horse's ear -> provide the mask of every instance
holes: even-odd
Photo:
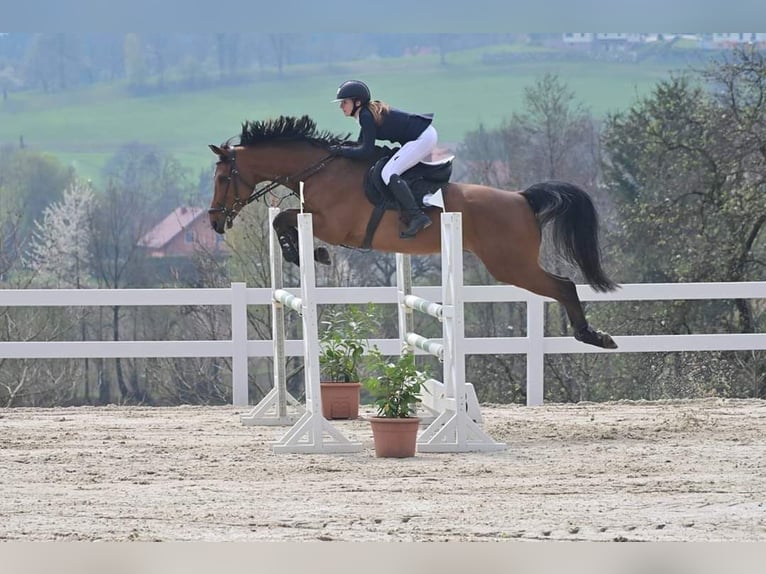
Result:
[[[212,151],[214,153],[220,157],[223,158],[227,156],[226,152],[225,152],[219,147],[215,145],[210,144],[209,147]]]

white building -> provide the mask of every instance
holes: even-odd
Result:
[[[712,33],[713,45],[726,46],[753,43],[766,43],[766,33],[748,33],[740,32],[738,33]]]

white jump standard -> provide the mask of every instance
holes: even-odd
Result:
[[[320,384],[318,321],[315,291],[316,287],[313,254],[313,234],[311,214],[299,214],[298,219],[298,238],[300,254],[300,280],[301,296],[299,297],[281,288],[273,289],[274,305],[282,310],[286,307],[302,315],[302,328],[304,343],[304,374],[306,403],[304,412],[284,436],[271,446],[275,453],[350,453],[362,451],[362,442],[354,442],[345,437],[328,421],[322,415]],[[281,322],[282,330],[278,337],[275,331],[275,346],[279,340],[282,344],[281,357],[275,355],[275,374],[280,367],[284,377],[284,326]],[[272,248],[272,266],[276,256],[281,261],[275,241],[273,228],[270,224]],[[270,220],[280,211],[276,208],[270,208]]]
[[[241,422],[247,426],[261,425],[266,426],[288,426],[294,424],[305,412],[305,407],[286,390],[286,365],[284,319],[284,309],[282,304],[276,297],[276,292],[283,289],[283,277],[282,254],[274,231],[269,234],[271,283],[272,295],[271,307],[272,313],[272,331],[274,383],[270,392],[248,413],[241,416]],[[269,208],[269,228],[273,230],[271,223],[279,212],[279,208]]]
[[[456,351],[464,336],[463,302],[460,293],[463,285],[462,224],[460,213],[441,213],[442,303],[437,303],[412,295],[410,255],[397,254],[397,280],[400,336],[403,343],[436,356],[443,364],[444,382],[429,380],[427,384],[428,391],[423,396],[423,405],[437,415],[417,438],[417,448],[418,452],[449,452],[494,451],[505,449],[507,445],[495,441],[484,432],[479,425],[481,417],[473,386],[465,382],[465,365],[464,356]],[[442,323],[443,336],[442,342],[431,340],[413,332],[413,309],[435,318]]]

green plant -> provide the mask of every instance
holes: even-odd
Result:
[[[415,355],[411,352],[405,352],[394,360],[387,360],[378,349],[374,348],[369,352],[367,365],[378,374],[365,380],[365,386],[372,396],[377,409],[377,416],[393,418],[405,418],[413,415],[423,389],[423,385],[428,378],[427,372],[419,370],[415,363]]]
[[[324,327],[319,337],[320,347],[319,362],[323,380],[335,382],[360,382],[359,370],[364,354],[368,347],[367,337],[377,324],[375,317],[373,304],[369,304],[364,309],[351,305],[331,311],[322,322]]]

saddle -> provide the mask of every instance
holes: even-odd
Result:
[[[382,169],[391,156],[386,155],[375,161],[365,176],[363,185],[366,198],[373,204],[374,208],[367,226],[365,237],[362,245],[362,249],[370,249],[374,234],[386,210],[398,210],[399,206],[381,176]],[[436,162],[421,162],[404,172],[401,176],[409,186],[417,203],[421,208],[425,207],[423,200],[425,196],[435,193],[445,185],[451,178],[454,155]]]

